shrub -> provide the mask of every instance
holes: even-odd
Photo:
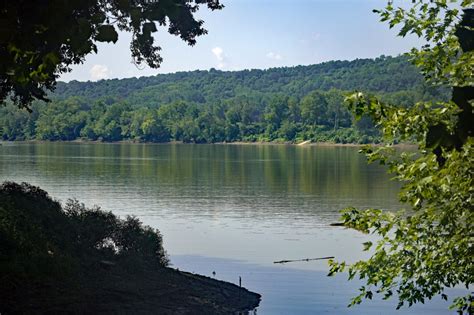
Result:
[[[82,266],[90,266],[105,259],[120,264],[146,265],[159,267],[168,265],[168,258],[162,246],[162,237],[159,231],[143,225],[138,219],[131,217],[120,219],[110,212],[104,211],[97,207],[89,209],[76,200],[69,200],[64,208],[44,191],[37,187],[24,183],[5,182],[0,187],[0,276],[12,283],[25,280],[34,281],[47,277],[61,277],[75,272]],[[8,285],[3,287],[0,291],[7,290]]]

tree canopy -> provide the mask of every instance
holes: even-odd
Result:
[[[404,57],[381,57],[374,59],[359,59],[352,61],[333,61],[315,65],[261,70],[249,70],[230,72],[212,70],[185,72],[138,78],[106,80],[95,82],[59,82],[56,91],[50,95],[51,103],[35,102],[31,105],[32,112],[31,116],[11,104],[0,109],[0,138],[7,140],[23,140],[32,139],[65,141],[79,139],[110,141],[126,140],[156,142],[178,141],[203,143],[241,141],[287,141],[291,142],[305,140],[360,143],[377,142],[379,137],[370,120],[354,121],[343,103],[344,97],[350,90],[359,89],[378,96],[395,104],[410,104],[418,101],[449,100],[449,90],[445,88],[435,88],[426,84],[416,68]]]
[[[212,10],[223,8],[218,0],[178,0],[160,1],[138,0],[77,0],[65,1],[57,0],[45,1],[20,0],[16,1],[2,1],[0,11],[0,103],[9,97],[20,107],[27,107],[34,99],[47,100],[47,90],[54,89],[59,74],[70,71],[70,65],[82,63],[86,55],[97,51],[97,42],[117,42],[119,30],[132,33],[130,48],[133,61],[138,65],[144,63],[153,68],[159,67],[162,60],[160,53],[161,47],[155,44],[153,33],[158,31],[157,25],[167,27],[169,33],[178,36],[190,45],[194,45],[197,37],[207,32],[203,27],[203,21],[195,18],[194,14],[202,3]]]
[[[409,55],[414,63],[419,67],[428,82],[452,87],[452,99],[447,102],[419,102],[411,106],[395,106],[357,91],[346,99],[356,116],[369,115],[381,129],[387,145],[380,148],[365,147],[364,151],[371,162],[376,161],[389,166],[390,171],[403,185],[400,195],[400,201],[408,206],[409,210],[392,213],[374,209],[362,210],[351,208],[345,209],[342,216],[345,226],[380,236],[376,244],[364,243],[364,250],[373,250],[370,259],[352,264],[331,261],[331,274],[347,270],[351,279],[357,276],[367,282],[350,304],[358,304],[365,298],[371,299],[375,294],[381,294],[385,299],[394,295],[399,299],[398,307],[420,303],[437,296],[448,300],[446,289],[461,285],[466,288],[466,295],[454,297],[452,307],[460,313],[472,314],[474,307],[472,293],[468,293],[474,280],[474,241],[472,232],[474,228],[474,141],[473,137],[474,67],[474,16],[473,1],[427,1],[417,0],[409,8],[395,7],[391,0],[384,9],[375,11],[392,27],[400,25],[400,37],[412,33],[428,41],[421,49],[413,49]],[[408,153],[394,150],[392,146],[394,139],[412,139],[418,143],[419,151]]]

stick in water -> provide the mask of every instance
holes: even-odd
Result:
[[[332,256],[328,256],[328,257],[310,258],[294,260],[288,260],[274,261],[274,264],[282,264],[292,262],[312,261],[319,260],[332,259],[336,257]]]

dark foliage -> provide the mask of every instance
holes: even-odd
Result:
[[[0,294],[5,302],[9,297],[24,289],[40,283],[63,279],[73,279],[79,277],[85,268],[95,268],[102,263],[118,264],[127,269],[152,268],[159,268],[168,265],[167,256],[162,246],[162,237],[158,231],[142,225],[138,219],[131,217],[121,220],[111,213],[103,211],[98,208],[88,209],[73,199],[63,209],[59,203],[51,199],[46,192],[37,187],[24,183],[5,182],[0,187],[0,277],[1,281]]]
[[[179,312],[190,314],[233,314],[240,311],[257,307],[261,296],[236,285],[166,267],[168,260],[162,246],[162,238],[158,231],[143,225],[138,219],[131,217],[121,220],[111,213],[95,208],[89,209],[75,200],[71,200],[63,207],[40,188],[24,183],[3,182],[0,186],[0,314],[175,314]]]
[[[163,1],[129,0],[71,0],[67,1],[57,0],[42,1],[17,0],[15,1],[0,1],[0,101],[4,101],[9,96],[19,107],[28,107],[34,99],[46,100],[46,91],[54,88],[59,74],[70,71],[70,65],[82,63],[86,55],[97,51],[96,42],[116,42],[118,38],[118,30],[132,33],[130,48],[133,61],[137,64],[145,63],[154,68],[158,67],[162,61],[160,54],[161,48],[155,44],[153,34],[158,30],[156,25],[169,27],[167,31],[193,46],[196,42],[196,37],[207,33],[203,26],[203,21],[195,18],[194,14],[198,9],[200,4],[206,4],[209,9],[213,10],[222,8],[218,0],[208,0],[186,1],[181,0]]]

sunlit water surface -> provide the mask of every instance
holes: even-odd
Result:
[[[39,186],[61,201],[66,202],[68,198],[76,198],[88,206],[98,205],[121,216],[134,215],[147,224],[159,229],[164,237],[164,245],[171,258],[174,267],[211,276],[214,270],[217,278],[237,283],[240,276],[246,288],[264,295],[257,314],[447,314],[447,304],[437,299],[424,306],[395,312],[395,302],[374,301],[347,310],[348,299],[356,294],[359,283],[347,282],[345,276],[327,278],[327,261],[304,262],[275,265],[273,261],[282,260],[334,256],[339,260],[353,261],[366,257],[361,245],[369,236],[328,225],[338,220],[339,210],[348,206],[379,208],[395,210],[401,206],[397,201],[398,186],[380,165],[367,165],[365,158],[352,147],[306,147],[275,145],[180,145],[44,143],[40,144],[4,143],[0,148],[0,180],[25,181]]]

